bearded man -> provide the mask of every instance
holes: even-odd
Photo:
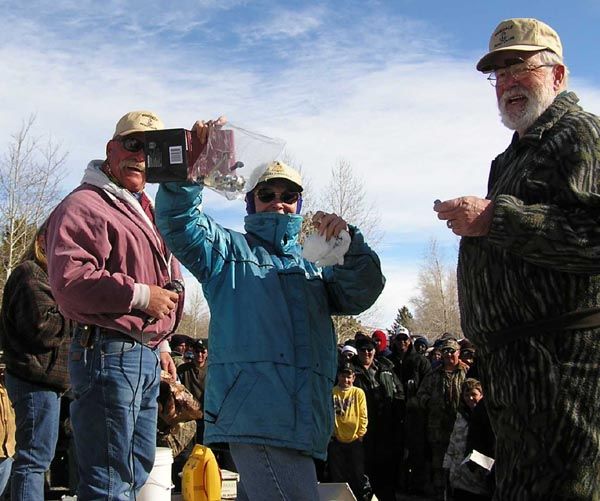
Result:
[[[567,91],[567,68],[563,62],[561,39],[552,28],[535,19],[512,19],[501,22],[492,34],[488,52],[477,65],[495,88],[502,122],[515,133],[509,147],[492,162],[486,198],[466,197],[435,203],[434,210],[455,234],[462,236],[458,268],[460,306],[463,332],[478,348],[478,359],[492,423],[497,436],[496,466],[497,488],[494,499],[600,499],[600,282],[600,119],[578,107],[576,94]]]

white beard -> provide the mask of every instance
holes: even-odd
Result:
[[[506,91],[498,102],[498,106],[500,113],[502,122],[508,129],[523,132],[529,128],[554,101],[556,94],[551,84],[544,84],[528,89],[518,85]],[[525,96],[526,102],[522,108],[518,110],[507,110],[506,104],[509,99],[518,95]]]

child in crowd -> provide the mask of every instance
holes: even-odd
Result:
[[[473,412],[478,405],[482,405],[483,392],[481,384],[477,379],[467,378],[463,383],[461,391],[462,400],[450,440],[448,448],[443,461],[443,467],[449,471],[449,481],[453,494],[454,501],[485,501],[491,499],[489,482],[487,478],[488,472],[482,467],[465,463],[465,458],[474,450],[467,450],[469,428]],[[489,455],[488,451],[483,451]]]
[[[335,414],[334,434],[328,448],[328,461],[331,482],[347,482],[358,500],[364,499],[365,483],[364,455],[362,439],[366,432],[368,420],[365,394],[363,390],[353,386],[355,378],[355,373],[351,364],[343,364],[338,368],[337,379],[338,383],[333,390],[333,399]]]

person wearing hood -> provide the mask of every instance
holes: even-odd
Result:
[[[392,353],[388,346],[388,338],[385,332],[379,330],[375,330],[372,335],[372,338],[375,344],[376,348],[376,357],[384,357],[388,358]]]
[[[144,191],[146,179],[143,136],[145,131],[164,128],[162,121],[151,111],[136,111],[125,114],[118,122],[113,137],[106,144],[106,159],[89,162],[81,184],[60,203],[50,216],[46,233],[49,283],[54,297],[63,315],[76,323],[69,356],[69,377],[74,396],[70,414],[76,448],[79,479],[78,500],[133,498],[145,482],[153,466],[156,446],[157,408],[161,366],[176,378],[176,371],[166,339],[177,326],[183,310],[183,294],[168,289],[175,283],[182,287],[179,265],[169,252],[155,226],[152,202]]]
[[[355,315],[370,307],[381,293],[385,282],[378,257],[365,241],[361,232],[337,215],[318,212],[311,219],[317,231],[327,239],[336,238],[343,229],[350,233],[351,242],[342,264],[320,268],[303,258],[299,238],[303,219],[300,213],[304,186],[299,173],[282,162],[271,162],[246,195],[247,216],[244,221],[244,233],[225,228],[204,211],[202,184],[173,182],[160,184],[157,196],[157,224],[169,247],[200,282],[211,312],[210,326],[211,356],[207,374],[204,406],[205,444],[228,443],[240,477],[238,500],[284,499],[307,500],[318,499],[316,475],[313,458],[324,460],[334,421],[331,391],[335,383],[337,363],[337,343],[330,315]],[[196,130],[200,137],[210,124],[198,123]]]

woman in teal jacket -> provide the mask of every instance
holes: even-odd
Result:
[[[319,232],[328,238],[335,237],[344,229],[350,231],[351,243],[342,265],[319,268],[302,258],[302,249],[298,241],[302,223],[300,214],[302,183],[299,173],[282,163],[273,162],[246,198],[249,213],[245,220],[245,234],[224,228],[202,211],[202,185],[166,182],[160,186],[157,197],[157,224],[168,246],[181,262],[200,281],[211,312],[210,329],[210,355],[205,397],[205,443],[229,442],[248,499],[316,499],[316,478],[310,457],[324,459],[333,427],[333,412],[330,395],[336,375],[336,338],[330,315],[356,315],[370,307],[381,293],[385,282],[378,257],[365,242],[361,233],[334,214],[316,213],[314,221]],[[274,465],[286,471],[273,471]],[[274,485],[267,485],[274,476]]]

